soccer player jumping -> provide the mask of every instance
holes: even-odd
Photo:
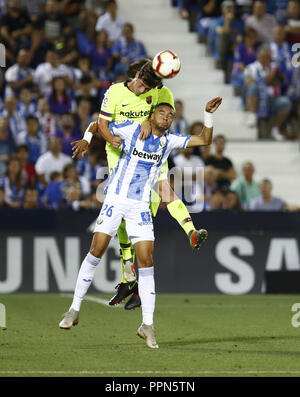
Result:
[[[122,145],[123,150],[114,173],[110,176],[106,191],[106,197],[97,220],[91,247],[81,266],[78,276],[72,304],[68,312],[64,316],[59,325],[61,329],[68,329],[78,324],[80,307],[83,299],[91,283],[98,265],[109,244],[111,238],[115,236],[122,221],[125,221],[127,233],[134,247],[138,263],[139,283],[139,292],[142,308],[142,323],[137,332],[138,336],[146,340],[147,347],[158,348],[153,323],[153,317],[155,305],[155,289],[153,259],[154,239],[152,218],[150,208],[150,201],[151,191],[158,179],[161,167],[166,162],[170,152],[174,149],[206,145],[212,144],[212,114],[222,102],[222,98],[217,97],[207,103],[204,115],[204,125],[202,133],[198,136],[169,134],[168,130],[174,118],[175,113],[171,105],[162,103],[157,105],[150,118],[152,133],[144,141],[140,139],[141,123],[130,121],[110,124],[110,142],[115,147]],[[88,149],[85,137],[81,141],[77,141],[73,148],[75,158]]]
[[[167,87],[162,85],[161,79],[156,76],[152,68],[152,62],[147,59],[143,59],[131,65],[128,74],[130,78],[127,82],[112,85],[105,94],[102,104],[98,122],[98,130],[103,138],[107,140],[106,149],[110,176],[117,166],[121,153],[121,148],[113,146],[109,126],[110,122],[130,120],[142,123],[141,132],[141,138],[145,139],[151,132],[151,126],[149,120],[150,111],[159,103],[168,103],[174,108],[173,94]],[[168,211],[176,220],[186,233],[193,249],[199,249],[208,236],[205,229],[196,230],[189,213],[184,204],[176,195],[168,183],[168,165],[166,161],[161,168],[158,184],[158,195],[154,189],[151,194],[151,210],[152,216],[156,215],[161,198],[166,202]],[[122,281],[117,287],[117,292],[110,301],[109,305],[114,305],[123,301],[127,296],[132,295],[123,308],[130,310],[140,306],[141,302],[138,293],[138,286],[134,266],[134,251],[126,230],[124,221],[122,221],[117,233],[120,244],[122,271]],[[97,125],[93,125],[93,132],[97,132]]]

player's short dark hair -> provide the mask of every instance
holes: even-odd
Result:
[[[158,104],[157,104],[154,109],[156,109],[161,106],[166,106],[170,107],[175,113],[175,110],[173,106],[171,106],[173,105],[167,102],[162,102]]]
[[[162,80],[162,79],[155,74],[153,69],[152,66],[152,61],[149,60],[149,61],[144,64],[140,70],[139,79],[141,79],[145,84],[151,88],[154,88],[160,85]]]

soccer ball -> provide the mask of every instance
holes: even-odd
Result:
[[[167,78],[172,78],[177,75],[180,70],[181,65],[179,57],[173,52],[169,50],[164,50],[155,55],[153,59],[152,66],[155,73],[158,77],[164,78],[169,79]]]

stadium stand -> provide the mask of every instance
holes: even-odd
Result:
[[[227,143],[226,152],[239,174],[244,161],[250,161],[255,165],[257,179],[268,178],[274,183],[273,194],[300,206],[300,186],[293,182],[299,174],[299,143],[286,139],[296,139],[299,133],[300,68],[291,68],[278,75],[276,82],[284,99],[288,97],[293,107],[280,132],[285,142],[270,142],[273,119],[268,112],[257,114],[257,129],[248,123],[249,115],[245,110],[245,94],[243,90],[243,75],[234,75],[240,64],[236,51],[228,51],[228,42],[219,43],[217,34],[226,35],[227,23],[220,13],[235,4],[235,18],[241,32],[253,8],[248,2],[216,1],[214,10],[205,9],[205,1],[180,0],[176,1],[158,0],[147,1],[135,0],[104,0],[34,1],[9,0],[1,3],[0,38],[6,47],[6,67],[0,69],[0,168],[1,206],[33,208],[63,208],[69,206],[75,210],[100,207],[95,198],[97,173],[106,163],[103,140],[94,136],[90,149],[89,158],[75,164],[73,179],[68,177],[64,166],[71,162],[70,141],[79,138],[89,122],[97,117],[105,90],[115,81],[123,81],[129,61],[146,56],[152,57],[162,49],[171,49],[180,56],[182,68],[178,77],[164,81],[180,102],[184,104],[184,125],[193,127],[201,124],[203,109],[207,101],[215,96],[223,96],[223,104],[215,115],[215,134],[225,135]],[[279,25],[285,26],[287,36],[281,37],[282,28],[276,27],[270,47],[273,61],[286,67],[288,58],[285,42],[297,42],[300,16],[299,2],[282,0],[275,9],[269,0],[266,10]],[[51,159],[53,150],[56,154],[57,167],[44,178],[40,159]],[[259,81],[258,86],[260,111],[266,104],[265,86]],[[204,150],[195,153],[203,162],[210,153]],[[240,57],[246,56],[242,41],[238,47]],[[265,5],[256,0],[255,5],[258,14]],[[220,63],[220,48],[227,49]],[[230,205],[228,199],[223,208],[230,209]],[[250,25],[252,29],[256,27],[255,19]],[[255,56],[248,59],[251,67]],[[234,79],[230,79],[232,64]],[[240,91],[235,91],[237,80]]]

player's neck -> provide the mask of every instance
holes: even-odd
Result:
[[[166,132],[166,130],[165,129],[161,129],[153,125],[153,123],[151,123],[152,133],[154,135],[159,137],[163,136]]]

